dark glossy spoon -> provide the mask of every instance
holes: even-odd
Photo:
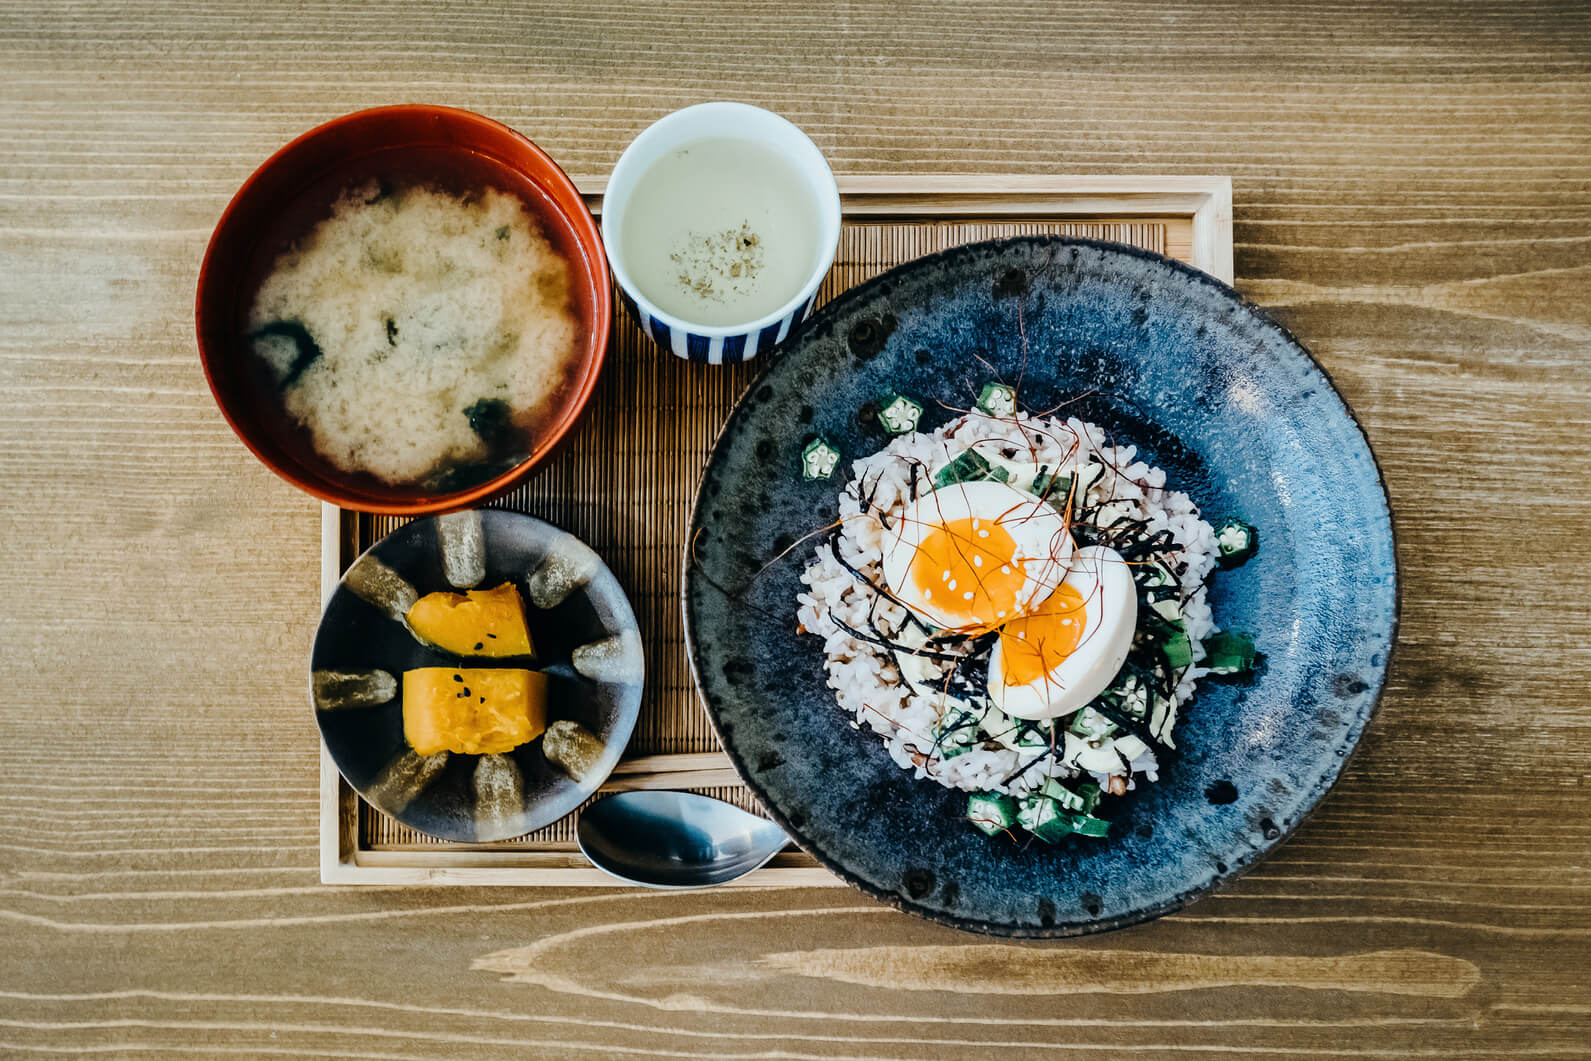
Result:
[[[662,790],[643,790],[619,793],[600,800],[583,811],[577,825],[577,841],[582,852],[596,867],[624,881],[648,887],[668,889],[704,888],[727,883],[763,866],[789,842],[778,825],[719,800],[692,793]]]

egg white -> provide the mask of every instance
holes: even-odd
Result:
[[[1006,686],[1002,646],[997,641],[991,653],[987,689],[992,703],[1010,717],[1031,720],[1055,719],[1077,711],[1112,684],[1125,661],[1135,633],[1138,602],[1136,590],[1128,565],[1117,552],[1101,545],[1076,550],[1061,586],[1071,586],[1084,600],[1085,629],[1077,648],[1047,674],[1028,684]]]
[[[1026,575],[1015,606],[1019,609],[1027,608],[1057,583],[1075,548],[1064,517],[1044,500],[996,481],[977,481],[951,484],[920,497],[907,506],[886,535],[882,554],[883,580],[893,594],[925,620],[941,628],[956,627],[961,620],[913,592],[908,579],[909,568],[925,538],[943,524],[969,518],[1000,524],[1011,536],[1015,545],[1014,561]]]

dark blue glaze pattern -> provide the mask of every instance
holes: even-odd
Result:
[[[1112,244],[1041,237],[971,245],[910,263],[837,298],[790,340],[733,413],[708,463],[693,517],[694,563],[688,562],[683,593],[692,668],[725,748],[766,807],[806,850],[862,890],[912,912],[967,929],[1020,936],[1072,936],[1131,924],[1174,910],[1252,865],[1300,823],[1333,784],[1375,710],[1396,630],[1397,590],[1393,532],[1385,489],[1365,436],[1320,367],[1289,334],[1214,278],[1158,256]],[[1020,847],[1003,837],[985,838],[961,820],[966,797],[898,769],[875,735],[854,730],[826,687],[821,641],[795,634],[795,599],[808,545],[762,569],[782,549],[832,520],[850,461],[887,444],[872,403],[892,390],[925,399],[924,430],[969,409],[990,378],[1020,384],[1019,402],[1034,412],[1057,407],[1106,427],[1115,443],[1133,443],[1213,520],[1238,514],[1257,527],[1262,548],[1245,567],[1214,574],[1209,599],[1221,627],[1253,632],[1266,664],[1250,685],[1205,682],[1174,733],[1182,752],[1164,761],[1159,782],[1105,804],[1113,835]],[[833,481],[806,482],[797,471],[801,445],[815,434],[831,440],[845,455]]]

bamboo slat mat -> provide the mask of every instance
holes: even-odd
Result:
[[[600,553],[624,586],[635,608],[646,650],[647,682],[639,719],[625,758],[602,789],[665,788],[702,792],[757,810],[716,741],[689,674],[679,604],[681,570],[693,493],[713,442],[738,397],[761,369],[758,362],[729,366],[696,365],[656,350],[632,320],[618,318],[602,374],[580,425],[534,478],[493,506],[527,512],[572,531]],[[966,242],[1051,233],[1121,242],[1177,258],[1231,282],[1231,184],[1222,177],[1076,176],[898,177],[849,176],[840,178],[843,220],[836,261],[819,292],[819,303],[899,264]],[[322,749],[321,879],[332,883],[593,885],[615,883],[585,863],[574,841],[575,814],[533,834],[491,844],[458,844],[432,839],[373,810],[343,781]],[[325,507],[321,585],[327,593],[354,556],[403,522]],[[737,885],[838,883],[808,855],[793,847]],[[600,214],[601,182],[579,182],[589,206]]]

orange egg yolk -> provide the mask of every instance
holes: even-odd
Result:
[[[1031,684],[1045,677],[1076,650],[1086,628],[1085,602],[1080,593],[1070,585],[1062,584],[1032,611],[1005,624],[999,634],[1004,670],[1003,680],[1007,687]]]
[[[981,632],[999,626],[1018,613],[1018,600],[1026,578],[1023,568],[1015,562],[1017,550],[1015,539],[995,520],[970,518],[948,521],[932,528],[923,538],[908,567],[907,581],[916,600],[931,605],[940,615],[953,620],[953,629]]]

